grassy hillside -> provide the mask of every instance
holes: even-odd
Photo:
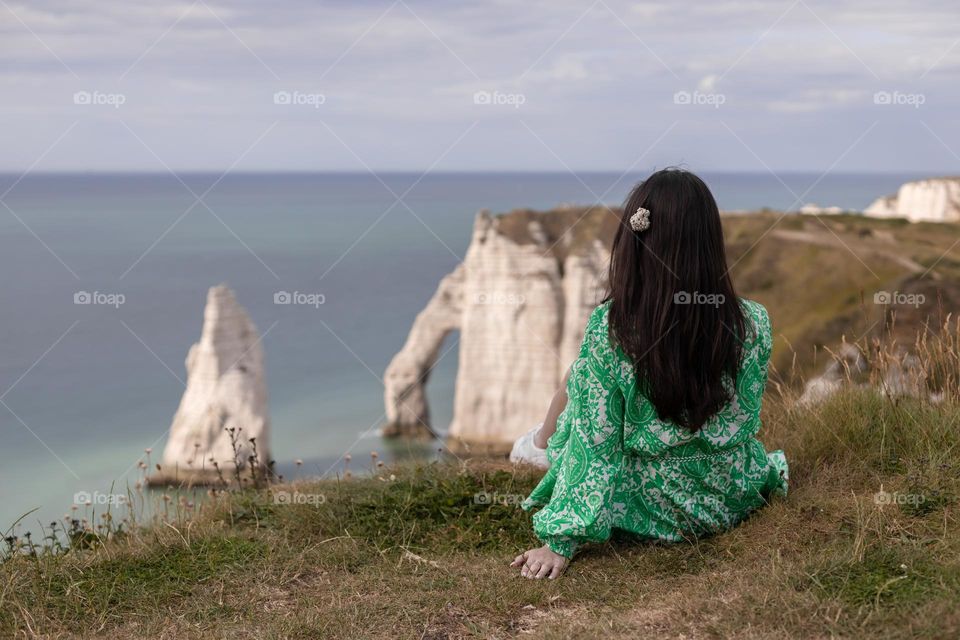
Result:
[[[518,551],[534,545],[529,516],[514,504],[536,482],[537,472],[488,461],[374,469],[373,476],[339,481],[309,482],[220,495],[189,518],[172,510],[163,521],[63,554],[16,555],[0,565],[0,636],[151,638],[505,638],[531,633],[543,638],[591,637],[773,637],[952,638],[960,634],[960,522],[958,518],[960,405],[894,401],[867,390],[850,390],[818,408],[797,408],[790,399],[772,395],[766,400],[764,441],[786,451],[792,465],[791,496],[773,503],[732,532],[693,543],[663,546],[622,539],[586,549],[560,581],[544,582],[522,580],[506,565]]]
[[[795,356],[801,372],[818,371],[825,361],[824,347],[835,349],[843,336],[853,343],[863,337],[895,339],[902,345],[911,345],[921,326],[939,327],[947,314],[960,312],[960,224],[910,224],[900,220],[882,220],[853,216],[781,216],[769,213],[725,217],[725,229],[733,277],[741,294],[763,303],[770,312],[776,336],[774,363],[783,374],[790,369]],[[921,304],[875,304],[874,295],[881,292],[923,296]]]

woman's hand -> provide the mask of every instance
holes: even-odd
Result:
[[[521,567],[521,576],[526,578],[537,579],[547,578],[554,579],[560,576],[569,564],[569,559],[552,551],[547,545],[542,547],[529,550],[520,555],[511,563],[510,567]]]

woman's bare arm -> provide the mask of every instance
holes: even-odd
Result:
[[[557,428],[557,419],[566,406],[568,398],[567,397],[566,389],[570,374],[569,367],[561,382],[561,385],[555,394],[550,404],[542,425],[536,435],[534,442],[535,446],[542,449],[546,448],[548,439],[554,434]]]

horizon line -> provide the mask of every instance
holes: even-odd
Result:
[[[417,169],[390,169],[376,170],[352,169],[258,169],[225,171],[218,169],[191,169],[179,170],[149,169],[95,169],[91,170],[79,169],[24,170],[0,169],[0,176],[19,176],[88,175],[93,176],[222,175],[342,175],[346,176],[407,175],[422,175],[426,177],[433,175],[567,175],[573,177],[581,175],[648,175],[647,171],[629,171],[625,173],[616,169],[588,169],[572,171],[539,169],[513,169],[441,170],[425,171]],[[960,175],[960,169],[955,173],[942,172],[936,173],[929,171],[912,169],[898,170],[855,170],[829,171],[825,173],[823,169],[797,169],[774,171],[759,169],[704,169],[694,172],[706,175],[768,175],[774,178],[778,175],[822,174],[829,175],[854,175],[901,176],[914,174],[935,177]]]

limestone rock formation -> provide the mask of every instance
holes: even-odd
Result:
[[[806,382],[804,391],[799,400],[800,405],[815,405],[824,401],[842,388],[845,382],[852,381],[858,381],[868,371],[868,364],[861,351],[855,346],[845,342],[841,347],[833,360],[826,366],[824,371],[820,376],[814,377]]]
[[[896,194],[879,198],[863,212],[867,216],[884,218],[895,217],[905,218],[912,221],[949,222],[960,221],[960,178],[936,178],[904,183]]]
[[[236,460],[249,470],[255,445],[259,468],[267,465],[269,460],[269,424],[263,350],[257,330],[247,313],[237,302],[232,291],[225,284],[210,288],[208,292],[200,340],[190,348],[186,361],[187,385],[172,423],[160,471],[149,479],[154,484],[217,481],[214,460],[225,475],[234,474]]]
[[[494,217],[483,211],[476,218],[472,238],[464,263],[443,279],[436,294],[418,316],[404,346],[388,366],[385,377],[386,434],[422,433],[430,423],[424,385],[444,337],[451,331],[460,330],[459,359],[453,420],[448,433],[452,443],[478,450],[503,451],[540,419],[568,366],[575,359],[589,313],[602,299],[609,243],[617,224],[616,215],[606,208],[572,209],[543,213],[524,210]]]
[[[826,367],[822,375],[812,378],[806,382],[804,391],[799,400],[800,405],[810,406],[820,404],[846,386],[873,387],[888,397],[920,397],[926,395],[935,401],[935,395],[930,393],[927,387],[925,375],[919,358],[901,349],[896,355],[888,354],[882,363],[879,371],[873,371],[872,378],[870,365],[859,348],[848,343],[844,343],[834,358]]]
[[[381,431],[384,436],[433,436],[425,387],[444,340],[449,333],[459,328],[463,305],[463,290],[464,268],[462,264],[442,279],[437,290],[427,305],[417,316],[403,348],[392,360],[385,373],[385,400],[387,424]]]
[[[807,203],[800,207],[799,213],[807,215],[838,215],[847,212],[844,208],[837,206],[829,206],[823,207],[813,203]]]

